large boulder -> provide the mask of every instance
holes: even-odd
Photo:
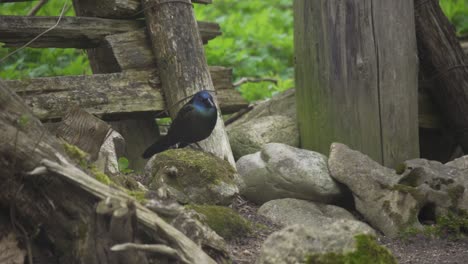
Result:
[[[256,263],[261,264],[312,263],[318,264],[325,263],[396,263],[395,259],[387,249],[377,244],[371,233],[367,233],[362,231],[361,227],[345,220],[341,220],[322,227],[316,227],[304,225],[292,225],[285,228],[270,235],[264,243],[261,249],[260,255]]]
[[[236,164],[239,173],[245,185],[245,189],[241,192],[249,200],[259,204],[275,199],[286,198],[295,198],[320,202],[328,203],[336,201],[343,195],[342,190],[338,184],[330,177],[327,165],[327,158],[322,154],[311,151],[300,149],[277,143],[270,143],[265,145],[261,151],[253,154],[247,155],[238,160]]]
[[[346,222],[350,222],[349,225],[354,226],[358,229],[360,227],[363,233],[374,233],[373,229],[363,222],[357,221],[353,215],[341,207],[297,199],[287,198],[283,199],[273,200],[262,205],[258,210],[258,214],[264,216],[272,221],[285,226],[299,224],[310,226],[319,230],[323,226],[331,224],[337,221]]]
[[[245,155],[257,152],[261,149],[263,145],[273,142],[281,143],[297,147],[299,144],[299,135],[296,120],[286,116],[276,115],[266,116],[253,119],[249,121],[233,127],[227,130],[234,157],[237,159]]]
[[[295,147],[299,147],[299,135],[296,118],[295,95],[294,89],[291,89],[276,95],[271,99],[257,103],[252,110],[242,116],[237,120],[230,124],[226,127],[234,157],[236,160],[245,155],[259,151],[263,145],[273,142],[286,144]]]
[[[398,172],[382,166],[367,156],[357,151],[352,150],[343,144],[335,143],[331,147],[329,166],[331,176],[344,184],[352,191],[356,208],[372,226],[389,236],[394,236],[407,228],[422,228],[422,224],[435,222],[438,216],[444,215],[450,210],[458,208],[465,209],[467,203],[466,186],[466,178],[462,171],[454,167],[446,166],[438,162],[419,159],[404,162]]]
[[[145,182],[149,187],[149,189],[157,192],[174,199],[181,203],[216,204],[226,205],[231,203],[232,199],[239,191],[236,181],[237,174],[232,166],[227,162],[209,153],[194,150],[187,148],[182,149],[174,149],[165,151],[154,156],[147,164],[145,168]]]

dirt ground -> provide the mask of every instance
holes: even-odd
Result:
[[[468,238],[459,239],[427,237],[423,235],[416,235],[416,236],[404,239],[392,239],[385,237],[379,237],[378,241],[392,252],[400,264],[468,264]],[[228,241],[234,264],[247,264],[254,263],[260,251],[261,246],[266,238],[272,233],[282,228],[263,217],[257,215],[258,206],[239,197],[234,202],[231,207],[243,216],[251,221],[255,224],[259,224],[266,227],[259,229],[248,236],[236,240]]]
[[[464,264],[468,263],[468,238],[462,238],[458,239],[450,238],[443,238],[429,237],[422,235],[417,235],[407,239],[390,239],[383,237],[379,239],[381,243],[390,249],[400,264]]]

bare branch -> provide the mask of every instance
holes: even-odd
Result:
[[[246,77],[242,77],[240,80],[234,83],[233,84],[234,87],[237,87],[245,83],[252,82],[271,82],[277,85],[278,81],[277,79],[273,78],[260,78]]]
[[[40,9],[44,5],[49,1],[47,0],[41,0],[40,2],[35,5],[37,6],[34,6],[28,14],[28,16],[35,16],[36,14]]]

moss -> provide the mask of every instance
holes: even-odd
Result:
[[[448,189],[447,188],[447,193],[449,196],[453,207],[457,207],[458,206],[458,202],[460,198],[463,194],[465,190],[465,188],[464,187],[460,185],[457,185]]]
[[[421,234],[428,236],[439,236],[437,237],[446,236],[456,238],[468,235],[468,213],[463,210],[456,210],[454,211],[449,211],[446,215],[438,216],[435,225],[426,225],[421,228],[416,228],[414,227],[408,228],[399,233],[401,238],[407,239],[413,236]]]
[[[403,174],[406,171],[407,167],[405,163],[399,163],[395,168],[396,173],[399,175]]]
[[[83,168],[87,168],[88,166],[88,161],[89,157],[87,153],[82,150],[78,147],[74,145],[64,142],[63,144],[65,151],[70,158],[74,160]]]
[[[158,159],[155,160],[155,167],[169,167],[174,166],[179,170],[177,175],[183,177],[172,177],[184,181],[181,185],[188,186],[194,184],[198,185],[203,184],[217,184],[220,180],[229,182],[233,181],[232,177],[235,173],[235,171],[229,163],[209,153],[188,149],[172,149],[159,154]],[[189,176],[195,173],[203,176],[203,183]],[[190,182],[196,180],[198,182]]]
[[[222,237],[228,240],[233,238],[238,237],[244,236],[252,232],[253,227],[252,223],[241,216],[230,208],[226,207],[209,205],[195,205],[187,205],[186,208],[192,209],[201,214],[207,218],[201,220]]]
[[[131,196],[137,201],[140,203],[144,203],[146,201],[146,197],[145,199],[146,192],[144,191],[139,191],[125,190],[126,193]]]
[[[356,250],[351,252],[342,254],[336,253],[317,254],[309,255],[306,259],[306,263],[310,264],[314,263],[315,264],[396,264],[397,262],[393,255],[392,255],[388,249],[382,246],[377,243],[374,237],[367,235],[355,235],[356,245]]]
[[[113,182],[112,181],[109,177],[109,176],[105,174],[106,173],[100,171],[94,166],[90,166],[89,169],[91,173],[95,178],[95,179],[104,184],[109,185]]]

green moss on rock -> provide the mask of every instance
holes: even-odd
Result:
[[[184,169],[188,172],[192,171],[204,175],[205,184],[214,183],[221,177],[223,181],[232,181],[232,175],[236,172],[229,163],[209,153],[188,149],[172,149],[158,154],[158,159],[155,160],[155,167],[162,167],[159,165],[168,166],[174,166],[179,169]],[[183,172],[179,172],[179,174],[184,174]]]
[[[309,255],[306,259],[306,264],[376,264],[396,264],[397,262],[394,257],[387,248],[378,244],[373,236],[365,235],[355,235],[356,245],[356,250],[354,251],[342,254],[337,253],[315,254]]]
[[[186,205],[187,208],[192,209],[201,214],[207,218],[201,220],[222,237],[228,240],[237,237],[241,237],[246,235],[253,231],[253,224],[230,208],[221,206],[207,205],[192,205]]]
[[[78,147],[74,145],[64,142],[63,145],[64,149],[66,153],[70,158],[74,160],[83,168],[87,168],[88,165],[89,155]]]

